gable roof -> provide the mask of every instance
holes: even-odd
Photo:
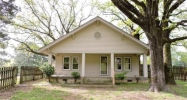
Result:
[[[38,50],[38,52],[41,52],[51,47],[56,44],[72,35],[77,32],[83,29],[89,25],[97,21],[99,21],[103,23],[116,31],[131,39],[142,46],[148,49],[149,49],[149,46],[141,41],[135,38],[131,35],[127,33],[121,29],[117,27],[105,20],[98,16],[94,18],[84,24],[70,32],[70,33],[67,34],[62,36],[56,40],[43,47]]]

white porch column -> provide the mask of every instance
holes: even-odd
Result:
[[[115,85],[115,81],[114,72],[114,53],[111,53],[111,72],[112,84]]]
[[[147,60],[147,55],[145,54],[143,54],[143,76],[147,78],[148,77],[148,73]]]
[[[52,65],[52,54],[51,52],[48,56],[48,64]]]
[[[81,83],[85,82],[84,81],[85,73],[85,53],[82,53],[82,70],[81,79]]]

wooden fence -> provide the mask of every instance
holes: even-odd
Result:
[[[177,80],[182,80],[186,81],[187,77],[187,67],[177,66],[173,66],[174,79]]]
[[[38,79],[42,79],[43,77],[43,72],[37,67],[26,66],[22,66],[20,69],[20,84],[24,83],[22,82],[33,81]]]
[[[186,81],[187,79],[187,67],[179,66],[173,66],[172,71],[173,69],[174,79],[177,80],[182,80]],[[140,64],[140,69],[139,67],[140,71],[139,69],[140,76],[143,76],[143,66],[144,65]],[[151,74],[150,69],[150,65],[146,66],[148,67],[148,77],[149,79]]]
[[[6,89],[15,85],[16,84],[18,71],[18,67],[1,67],[0,70],[0,91]]]

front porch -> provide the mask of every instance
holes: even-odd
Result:
[[[122,53],[121,54],[113,53],[108,54],[104,53],[93,54],[89,53],[76,53],[78,54],[73,53],[69,54],[61,53],[57,54],[49,54],[48,60],[49,64],[52,64],[52,55],[55,55],[56,59],[54,63],[55,65],[56,74],[60,75],[64,75],[68,77],[71,77],[71,73],[74,72],[79,72],[81,76],[81,83],[100,83],[100,82],[113,84],[114,86],[115,82],[114,75],[118,73],[120,73],[124,71],[129,71],[127,75],[127,77],[126,81],[128,81],[130,80],[134,82],[135,78],[135,74],[137,76],[139,76],[145,79],[148,77],[147,66],[147,55],[145,54],[143,54],[143,76],[140,76],[139,71],[140,59],[140,55],[136,54],[132,54]],[[74,60],[76,57],[77,61],[75,63]],[[67,60],[68,62],[64,61]]]

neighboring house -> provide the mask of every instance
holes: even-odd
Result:
[[[114,76],[116,73],[120,73],[124,71],[129,71],[127,75],[128,78],[133,78],[131,77],[139,76],[140,55],[143,55],[143,77],[148,78],[147,65],[147,54],[149,47],[145,44],[132,36],[103,19],[99,17],[95,17],[86,23],[67,34],[61,37],[55,41],[40,49],[38,52],[48,55],[48,62],[52,65],[52,55],[56,56],[54,62],[56,74],[61,74],[65,75],[70,76],[72,72],[80,72],[82,80],[82,82],[90,81],[91,79],[100,80],[105,79],[109,79],[114,85],[115,79],[114,81]]]

